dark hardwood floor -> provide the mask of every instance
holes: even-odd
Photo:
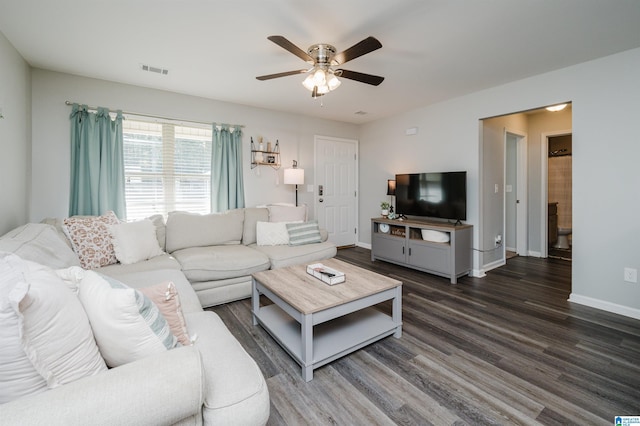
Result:
[[[270,425],[332,424],[347,425],[396,424],[418,425],[542,424],[611,425],[616,415],[640,415],[640,321],[569,303],[571,263],[563,260],[516,257],[481,279],[463,276],[455,286],[442,278],[379,261],[371,262],[369,250],[355,247],[338,251],[340,259],[403,281],[403,336],[399,339],[388,337],[316,370],[312,381],[306,383],[302,380],[299,367],[260,326],[252,326],[249,299],[213,308],[260,366],[268,384],[271,400]]]

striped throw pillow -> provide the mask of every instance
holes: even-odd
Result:
[[[176,347],[178,343],[177,338],[173,335],[169,325],[157,306],[144,294],[110,277],[91,271],[84,271],[76,267],[78,279],[78,296],[88,316],[99,350],[109,367],[116,367]]]
[[[316,243],[322,242],[317,220],[314,220],[303,223],[287,223],[286,226],[289,236],[289,245],[293,246]]]

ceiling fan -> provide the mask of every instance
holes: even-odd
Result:
[[[283,36],[275,35],[267,37],[269,40],[286,50],[292,53],[311,65],[311,68],[266,75],[255,77],[262,81],[276,78],[305,73],[309,74],[303,82],[304,87],[311,91],[313,99],[323,95],[337,88],[341,83],[337,76],[376,86],[383,82],[384,77],[352,71],[336,67],[380,48],[382,44],[375,38],[370,36],[340,53],[336,54],[335,46],[321,43],[310,46],[306,53]]]

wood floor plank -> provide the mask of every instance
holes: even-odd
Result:
[[[410,425],[559,424],[611,424],[615,415],[640,415],[640,321],[568,302],[571,286],[571,263],[565,260],[516,257],[509,259],[506,265],[489,272],[485,278],[461,277],[454,286],[446,279],[381,261],[371,262],[369,250],[356,247],[338,251],[338,259],[403,281],[403,336],[399,339],[388,337],[316,370],[312,382],[302,380],[299,365],[259,326],[253,326],[248,299],[212,308],[223,320],[260,367],[267,380],[271,398],[270,425],[333,424],[345,425],[394,424]],[[382,303],[378,309],[389,313],[390,303]]]

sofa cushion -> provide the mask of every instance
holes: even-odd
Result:
[[[113,211],[110,211],[100,216],[77,216],[63,219],[64,229],[66,234],[71,242],[74,251],[78,256],[81,266],[86,269],[92,269],[107,265],[116,263],[117,261],[113,247],[111,235],[108,228],[109,225],[115,225],[120,222]]]
[[[268,205],[267,207],[269,211],[269,222],[303,222],[307,220],[307,209],[306,205],[298,206],[276,205]]]
[[[165,251],[166,247],[166,227],[165,223],[164,218],[161,214],[157,214],[146,218],[151,221],[155,227],[156,236],[159,245],[162,251]]]
[[[54,226],[41,223],[29,223],[15,229],[0,237],[0,251],[11,252],[19,256],[23,259],[28,260],[56,269],[80,265],[78,257],[73,251],[67,243],[66,238],[60,235]]]
[[[0,373],[3,391],[0,400],[6,403],[7,395],[3,392],[16,392],[14,385],[29,386],[34,384],[33,368],[40,375],[39,384],[43,378],[49,388],[54,388],[72,382],[81,378],[105,372],[107,368],[98,350],[85,310],[76,296],[53,270],[37,263],[26,261],[13,254],[3,254],[0,259],[0,280],[2,287],[2,350],[0,365],[14,369],[10,373],[2,369]],[[30,367],[22,360],[14,355],[28,358]],[[8,316],[7,307],[13,310],[13,314]],[[13,356],[6,357],[8,351],[13,351]],[[21,390],[16,396],[25,396]],[[17,342],[9,337],[17,337]],[[36,388],[39,392],[41,383]]]
[[[242,243],[246,245],[256,243],[257,239],[257,222],[261,221],[265,222],[269,222],[269,210],[266,208],[243,208],[245,217],[244,221]]]
[[[269,259],[265,254],[243,245],[223,246],[196,247],[188,248],[173,252],[173,256],[180,262],[183,272],[190,282],[201,282],[249,275],[255,272],[269,269],[270,264]]]
[[[156,228],[150,219],[143,220],[118,224],[109,226],[109,230],[112,236],[112,241],[116,257],[119,262],[123,264],[132,264],[164,254],[158,243],[156,235]]]
[[[320,243],[303,245],[294,247],[290,246],[263,246],[251,245],[250,247],[254,248],[268,256],[271,264],[271,269],[286,267],[294,265],[311,263],[334,257],[337,252],[335,244],[326,241]]]
[[[173,269],[180,270],[180,265],[174,257],[165,253],[165,254],[132,264],[125,265],[119,263],[102,267],[94,270],[97,272],[118,278],[118,276],[134,272],[141,272],[154,271],[158,269]]]
[[[181,212],[174,212],[170,213],[166,226],[166,248],[167,252],[172,253],[177,250],[193,247],[201,247],[225,244],[240,244],[243,233],[243,229],[244,213],[240,210],[235,210],[225,213],[204,215]]]
[[[205,392],[203,412],[204,424],[219,425],[233,424],[238,425],[252,425],[267,424],[270,406],[268,389],[261,370],[223,323],[219,316],[212,312],[207,311],[185,315],[190,333],[200,336],[193,345],[201,352],[205,376]]]
[[[138,290],[129,287],[115,279],[99,274],[93,271],[85,271],[75,267],[77,276],[78,295],[88,315],[98,347],[108,366],[116,367],[156,353],[160,353],[177,345],[177,339],[171,332],[169,325],[156,306]]]

